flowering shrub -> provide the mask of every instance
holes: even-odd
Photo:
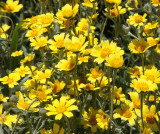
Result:
[[[0,3],[0,96],[0,134],[22,134],[26,133],[35,134],[93,134],[115,134],[128,133],[158,134],[160,130],[160,57],[160,0],[74,0],[32,0],[28,1],[22,0],[7,0]]]

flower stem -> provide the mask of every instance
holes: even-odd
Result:
[[[65,115],[64,118],[65,122],[66,121],[68,129],[66,130],[68,130],[68,134],[70,134],[70,124],[68,119]]]
[[[142,126],[144,130],[144,128],[143,115],[143,92],[141,92],[141,114]],[[144,54],[141,54],[142,64],[143,76],[144,74]]]
[[[113,118],[113,101],[114,97],[113,99],[114,95],[114,89],[116,77],[117,71],[117,69],[114,70],[113,83],[113,87],[111,89],[111,100],[110,111],[110,115],[111,121]]]

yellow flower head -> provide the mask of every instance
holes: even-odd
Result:
[[[153,67],[150,69],[146,69],[144,75],[142,76],[144,79],[152,81],[154,83],[158,83],[156,84],[160,83],[160,71],[158,70],[156,69],[158,68]]]
[[[120,15],[121,14],[122,14],[126,13],[126,9],[124,8],[121,7],[123,6],[118,6],[117,8],[115,5],[113,9],[109,9],[111,10],[109,12],[111,17],[116,17]],[[105,10],[108,14],[108,8],[107,8]]]
[[[22,60],[21,61],[20,63],[23,65],[26,64],[26,65],[32,63],[30,62],[34,59],[35,55],[36,54],[30,54]]]
[[[145,25],[143,24],[148,20],[146,18],[147,14],[142,15],[144,16],[137,14],[139,13],[135,13],[133,16],[129,16],[129,20],[128,18],[127,21],[130,25],[132,25],[136,27],[138,26],[138,28],[141,26]]]
[[[13,57],[21,56],[23,53],[23,52],[21,49],[20,51],[16,51],[11,54],[12,58]]]
[[[37,28],[34,28],[30,30],[28,30],[25,36],[25,37],[29,37],[29,39],[38,37],[44,33],[48,31],[47,30],[46,28],[39,27],[35,27]]]
[[[38,22],[42,27],[46,27],[50,26],[53,22],[54,18],[54,14],[52,13],[48,13],[40,15],[39,14]]]
[[[128,0],[126,4],[125,5],[127,9],[128,7],[128,10],[133,10],[131,9],[137,8],[139,3],[138,4],[138,0],[133,0],[135,1],[131,0]],[[132,3],[133,2],[135,3]]]
[[[20,10],[23,6],[24,5],[20,4],[18,6],[19,0],[15,1],[11,0],[7,0],[6,3],[4,3],[3,7],[1,9],[2,12],[9,13],[19,12]]]
[[[107,130],[108,128],[108,124],[110,119],[109,118],[105,112],[104,113],[101,109],[97,111],[99,112],[96,114],[97,125],[103,130]]]
[[[47,46],[48,41],[48,37],[47,36],[45,37],[36,37],[36,39],[32,39],[34,38],[30,39],[31,44],[30,44],[32,47],[35,46],[35,50],[37,50],[46,46]]]
[[[73,8],[71,5],[67,4],[66,5],[62,7],[62,13],[64,18],[66,18],[66,19],[75,17],[78,11],[79,6],[77,3]]]
[[[137,115],[140,117],[141,116],[140,111],[141,108],[140,103],[139,94],[136,92],[130,92],[128,93],[130,96],[131,100],[133,104],[133,106]]]
[[[10,98],[8,97],[4,97],[3,94],[0,93],[0,102],[8,102],[6,101]]]
[[[5,32],[11,27],[9,25],[5,24],[4,25],[3,24],[1,28],[0,26],[0,37],[3,38],[8,38],[8,34]]]
[[[25,77],[26,74],[30,74],[29,70],[30,70],[28,66],[24,67],[23,65],[21,66],[19,67],[21,68],[16,68],[14,72],[17,74],[18,74],[22,77]]]
[[[29,109],[28,108],[31,103],[33,100],[32,100],[28,98],[24,95],[23,97],[23,94],[21,92],[17,92],[16,94],[19,98],[17,105],[18,108],[24,110],[24,111],[27,110],[27,109],[32,111],[35,112],[39,111],[38,110],[38,108],[35,108],[41,103],[39,101],[35,101],[30,107]]]
[[[136,78],[142,75],[143,74],[142,69],[142,67],[136,66],[132,68],[128,68],[128,73],[129,73],[131,78]]]
[[[142,34],[145,35],[147,34],[149,36],[154,36],[153,30],[157,28],[158,26],[158,22],[152,21],[154,22],[148,23],[146,24],[144,28],[144,32],[146,32]]]
[[[77,25],[76,30],[80,33],[78,34],[83,34],[83,32],[86,36],[88,33],[88,29],[89,29],[93,32],[95,28],[94,26],[90,26],[89,28],[88,21],[90,20],[83,18],[79,21],[81,22],[78,22],[78,27]]]
[[[149,37],[148,36],[147,41],[150,46],[151,47],[157,45],[158,41],[159,43],[160,38],[157,38]]]
[[[78,52],[84,50],[85,48],[88,44],[88,42],[84,43],[85,41],[85,37],[82,35],[81,35],[78,37],[73,36],[71,41],[68,37],[65,41],[65,47],[66,49],[71,51],[74,52]]]
[[[2,126],[1,122],[2,124],[2,120],[3,120],[3,124],[7,125],[11,130],[12,128],[12,124],[15,123],[16,123],[17,119],[17,115],[14,115],[6,114],[7,111],[3,112],[1,112],[5,109],[3,109],[3,105],[1,103],[0,108],[0,116],[1,114],[0,119],[0,123]],[[2,119],[2,118],[3,118],[4,119]],[[19,123],[19,122],[18,121],[18,123]]]
[[[52,90],[45,85],[38,85],[37,90],[33,89],[30,91],[29,96],[31,99],[37,98],[38,99],[40,100],[38,101],[47,101],[47,100],[52,98],[52,96],[48,94],[51,94]]]
[[[44,128],[40,130],[40,134],[64,134],[64,132],[65,132],[63,127],[59,128],[61,127],[56,123],[53,124],[53,129],[47,130]]]
[[[120,87],[121,88],[117,88],[115,85],[114,90],[114,101],[113,99],[114,104],[119,105],[120,105],[120,102],[124,102],[125,100],[125,96],[122,92],[122,88]]]
[[[104,73],[101,69],[100,71],[98,66],[94,67],[96,68],[91,68],[90,71],[92,73],[87,74],[88,78],[88,80],[92,83],[96,81],[96,80],[100,80],[101,78],[104,74]]]
[[[131,126],[135,125],[135,121],[137,118],[137,117],[134,112],[133,109],[133,107],[129,105],[125,104],[121,104],[121,109],[115,109],[115,112],[113,116],[115,118],[121,118],[121,120],[127,121],[128,119],[128,121]]]
[[[93,2],[90,1],[92,0],[82,0],[85,1],[81,4],[84,6],[88,6],[87,7],[93,8],[93,4],[94,6]],[[95,8],[98,9],[97,5],[98,7],[98,5],[97,1],[96,3],[95,1]]]
[[[144,40],[146,39],[140,38],[142,39],[137,40],[139,39],[133,39],[135,40],[131,41],[131,44],[130,42],[128,47],[132,53],[143,53],[151,46]]]
[[[55,94],[59,92],[64,89],[65,85],[66,84],[62,81],[60,81],[56,79],[54,82],[54,84],[50,83],[51,89],[53,94]]]
[[[59,61],[59,62],[55,67],[59,69],[60,70],[66,71],[70,71],[75,68],[76,62],[76,57],[74,56],[69,56],[67,60],[63,59]]]
[[[137,79],[133,79],[130,85],[130,87],[134,88],[138,93],[142,92],[153,91],[159,88],[157,86],[154,82],[153,84],[152,81],[148,80],[143,79],[145,78],[139,78]]]
[[[68,99],[64,96],[63,95],[60,99],[60,101],[56,99],[52,102],[52,105],[49,104],[44,108],[50,112],[47,112],[48,117],[49,116],[52,115],[56,115],[55,118],[55,120],[62,120],[60,119],[64,116],[67,116],[69,118],[73,116],[73,113],[70,111],[76,110],[79,108],[75,105],[72,104],[77,100],[73,99],[67,100]]]
[[[106,58],[106,62],[105,65],[108,66],[112,67],[113,68],[119,68],[123,66],[123,61],[124,63],[123,58],[123,56],[119,54],[111,54],[110,56]]]
[[[50,78],[53,73],[53,70],[51,69],[46,69],[44,72],[40,71],[38,71],[35,77],[36,80],[39,80],[37,81],[43,84],[45,84],[45,82]]]
[[[160,44],[157,44],[156,50],[159,54],[160,52]]]
[[[12,88],[16,85],[18,85],[18,82],[16,82],[20,80],[20,75],[16,73],[10,73],[9,75],[2,78],[0,78],[0,80],[2,83],[3,84],[8,84],[9,87]]]
[[[81,122],[84,126],[85,129],[89,127],[91,127],[92,134],[93,133],[97,131],[98,124],[97,126],[96,113],[97,115],[98,111],[93,109],[93,107],[90,107],[89,110],[88,114],[85,110],[82,115],[83,115],[84,119],[81,120]]]
[[[95,57],[97,57],[94,61],[100,64],[101,63],[112,54],[117,53],[119,53],[119,55],[123,55],[124,53],[124,51],[120,49],[122,48],[116,46],[118,45],[114,42],[112,41],[110,44],[108,40],[105,41],[102,41],[100,45],[95,46],[92,50],[91,55]]]
[[[104,0],[109,4],[120,5],[121,4],[121,0]]]
[[[144,105],[143,110],[143,118],[144,122],[149,128],[153,128],[155,131],[159,131],[157,124],[155,121],[155,118],[159,123],[159,119],[156,111],[156,106],[154,105],[153,104],[150,108],[146,105]]]
[[[54,35],[54,40],[49,40],[48,43],[52,45],[49,47],[54,47],[60,49],[65,47],[64,43],[64,39],[65,40],[69,37],[68,33],[66,36],[65,33],[59,33],[61,34]]]
[[[152,2],[151,3],[155,6],[160,6],[160,1],[158,0],[152,0]]]

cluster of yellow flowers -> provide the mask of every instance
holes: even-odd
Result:
[[[160,17],[151,11],[154,8],[159,11],[160,4],[160,0],[151,0],[149,3],[136,0],[127,0],[123,2],[120,0],[106,0],[102,1],[94,0],[56,0],[51,2],[50,0],[39,0],[35,5],[41,8],[40,14],[24,19],[21,28],[28,43],[23,45],[30,49],[16,50],[10,54],[10,58],[19,59],[19,63],[15,69],[8,71],[8,75],[1,76],[0,81],[3,86],[9,90],[9,96],[5,97],[1,91],[0,96],[0,101],[4,103],[0,105],[0,122],[1,126],[0,133],[4,123],[13,132],[18,130],[17,126],[24,126],[25,122],[27,126],[25,133],[57,134],[84,133],[116,133],[117,128],[120,132],[127,130],[127,124],[124,130],[123,125],[128,123],[130,127],[130,132],[149,134],[160,131],[160,109],[158,108],[160,99],[160,92],[159,88],[160,80],[160,72],[159,63],[154,59],[160,52],[160,35],[158,31],[160,28]],[[1,16],[7,18],[7,13],[12,14],[20,11],[23,6],[19,1],[7,0],[6,3],[2,2],[0,8],[0,13],[6,14]],[[8,33],[10,27],[7,23],[0,26],[0,38],[10,41]],[[114,28],[112,33],[114,37],[104,36],[106,31],[112,30]],[[104,24],[99,25],[100,16],[105,16]],[[33,123],[30,119],[36,117],[38,123]],[[149,11],[143,8],[149,4]],[[50,3],[55,6],[53,12]],[[110,21],[114,22],[111,29],[110,25]],[[131,127],[135,126],[136,130]],[[56,7],[60,7],[57,11]],[[101,31],[97,34],[97,30]],[[137,61],[133,58],[137,57]],[[118,117],[122,120],[117,120]],[[101,4],[104,5],[102,9]],[[35,128],[32,126],[36,124]],[[43,121],[42,125],[39,124]],[[79,133],[79,129],[82,129]]]

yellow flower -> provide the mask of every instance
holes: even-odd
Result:
[[[41,71],[37,71],[37,73],[35,77],[34,78],[40,82],[40,83],[45,84],[48,79],[50,78],[53,73],[53,70],[51,69],[47,69],[43,72]]]
[[[147,41],[150,46],[151,47],[157,45],[158,41],[159,43],[160,38],[157,38],[149,37],[148,36]]]
[[[136,66],[132,67],[134,68],[130,68],[126,69],[128,70],[128,74],[129,73],[131,78],[135,78],[139,77],[143,74],[142,69],[142,67]]]
[[[108,8],[105,8],[105,10],[108,14],[109,12],[111,17],[116,17],[120,15],[121,14],[122,14],[126,13],[126,9],[124,8],[121,7],[123,6],[118,6],[117,8],[115,5],[113,9],[109,9],[111,10],[108,12]]]
[[[146,32],[142,34],[145,35],[147,34],[149,36],[154,36],[154,32],[153,34],[154,28],[155,30],[158,26],[158,22],[152,21],[154,22],[148,23],[146,24],[144,28],[144,32]]]
[[[65,85],[64,81],[60,81],[56,79],[54,82],[54,84],[50,83],[48,84],[52,87],[51,88],[53,94],[57,94],[59,92],[64,89]]]
[[[67,60],[63,59],[59,61],[59,62],[55,67],[59,69],[60,70],[66,71],[70,71],[75,68],[76,62],[76,57],[74,56],[69,56]]]
[[[79,23],[78,21],[78,27],[77,25],[76,30],[80,33],[78,34],[83,34],[83,33],[87,36],[88,33],[88,29],[92,31],[90,32],[94,32],[95,27],[94,26],[90,26],[89,28],[88,21],[90,20],[83,18],[82,17]]]
[[[138,3],[138,0],[134,0],[135,1],[129,0],[127,1],[127,3],[125,4],[126,8],[128,8],[128,10],[131,10],[138,7],[138,4],[140,4]],[[133,5],[133,4],[135,4]],[[134,3],[133,2],[134,2]],[[131,4],[131,5],[130,5]]]
[[[87,74],[88,78],[88,80],[92,83],[96,81],[96,80],[100,80],[104,74],[104,73],[101,69],[100,71],[98,66],[94,67],[96,68],[92,68],[91,67],[90,72],[92,72]]]
[[[80,87],[88,91],[95,91],[99,89],[99,87],[94,87],[96,86],[90,83],[86,83],[88,84],[80,84]]]
[[[120,105],[120,102],[124,102],[126,100],[125,97],[125,96],[122,92],[122,88],[120,87],[121,88],[117,88],[115,85],[114,90],[114,101],[113,99],[114,104],[119,105]]]
[[[48,13],[40,15],[39,14],[38,23],[39,24],[43,27],[47,27],[51,25],[53,22],[54,18],[54,14],[52,13]]]
[[[78,57],[78,64],[87,63],[89,58],[91,57],[87,56],[80,56],[82,57]]]
[[[143,131],[143,134],[154,134],[152,130],[149,128],[145,127]]]
[[[21,56],[23,53],[23,51],[21,50],[13,52],[12,52],[11,56],[14,57]]]
[[[62,116],[67,116],[69,118],[73,116],[73,113],[70,111],[76,110],[79,108],[75,105],[72,104],[77,100],[73,99],[67,100],[65,96],[62,96],[60,99],[60,101],[56,99],[52,102],[52,105],[49,104],[44,108],[50,112],[47,112],[48,117],[49,116],[52,115],[56,115],[55,118],[55,120],[61,120]]]
[[[89,110],[88,114],[85,110],[82,115],[82,116],[85,118],[81,120],[81,124],[85,126],[83,127],[86,129],[89,127],[91,127],[92,134],[93,133],[97,131],[98,124],[97,126],[96,113],[97,115],[98,111],[93,109],[93,107],[90,107]]]
[[[153,128],[155,131],[159,131],[157,124],[156,125],[155,119],[156,119],[158,123],[159,121],[159,120],[158,116],[156,112],[156,106],[154,105],[153,104],[150,108],[146,105],[144,105],[143,110],[143,118],[144,122],[149,128]]]
[[[0,78],[0,81],[2,81],[2,84],[9,84],[7,85],[11,88],[14,88],[15,85],[18,85],[18,82],[16,82],[20,80],[20,78],[19,74],[15,73],[10,73],[9,75],[2,78]]]
[[[23,65],[21,66],[19,67],[21,68],[16,68],[14,72],[17,74],[18,74],[22,77],[25,77],[26,74],[30,74],[29,70],[30,70],[28,66],[24,67]]]
[[[15,123],[16,123],[17,119],[17,115],[14,115],[6,114],[6,112],[2,112],[3,110],[3,106],[1,103],[0,108],[0,116],[1,114],[0,119],[0,123],[2,126],[1,122],[2,124],[2,118],[4,118],[3,120],[3,124],[7,125],[11,130],[12,128],[12,124]],[[6,117],[4,117],[4,116],[5,116]]]
[[[143,79],[145,78],[139,78],[137,79],[133,79],[130,85],[130,87],[134,88],[138,93],[142,92],[153,91],[159,88],[157,86],[154,82],[153,84],[152,81],[148,80]]]
[[[71,84],[66,87],[69,88],[68,94],[69,93],[70,95],[74,95],[74,80],[71,80]],[[79,92],[81,91],[81,85],[80,87],[79,83],[80,85],[79,80],[76,80],[76,86]],[[79,95],[77,93],[76,91],[76,95]]]
[[[19,0],[15,1],[11,0],[7,0],[6,3],[5,2],[1,9],[2,12],[10,13],[19,12],[20,10],[23,6],[24,5],[20,4],[18,6]]]
[[[25,36],[25,37],[29,37],[29,39],[38,37],[44,33],[48,31],[47,30],[46,28],[39,27],[35,27],[37,28],[34,28],[30,30],[28,30]]]
[[[9,25],[5,24],[1,26],[3,27],[0,28],[0,37],[3,38],[8,38],[8,34],[5,32],[11,27]]]
[[[121,55],[125,54],[124,53],[123,49],[122,51],[120,47],[117,47],[116,43],[112,41],[110,44],[108,40],[105,41],[102,41],[100,45],[95,46],[92,50],[91,55],[95,57],[97,57],[94,61],[98,63],[99,64],[103,62],[105,60],[107,60],[105,59],[111,55],[111,54],[118,53]]]
[[[35,55],[36,54],[30,54],[22,60],[21,61],[20,63],[23,65],[26,64],[30,64],[33,59],[34,59]]]
[[[124,63],[123,58],[123,56],[118,53],[119,54],[112,54],[108,57],[106,59],[107,64],[106,62],[105,65],[108,66],[109,66],[113,68],[119,68],[123,66],[123,61]]]
[[[3,94],[0,93],[0,102],[5,102],[10,98],[8,97],[4,97]]]
[[[44,128],[40,130],[40,134],[64,134],[64,132],[65,132],[63,127],[62,126],[60,130],[60,126],[56,123],[53,124],[53,129],[48,130],[44,130],[46,129]]]
[[[47,46],[48,41],[48,37],[47,36],[45,37],[36,37],[36,39],[32,39],[34,38],[30,39],[31,44],[30,44],[32,47],[35,46],[35,50],[37,50],[46,46]]]
[[[158,70],[156,69],[158,68],[153,67],[150,69],[146,69],[144,75],[142,76],[144,79],[152,81],[154,83],[158,83],[156,84],[160,83],[160,71]]]
[[[157,44],[156,50],[159,54],[160,52],[160,44]]]
[[[97,125],[103,130],[107,130],[108,128],[108,124],[110,119],[109,118],[106,113],[104,113],[101,109],[97,111],[99,112],[96,114]]]
[[[130,42],[128,48],[131,49],[129,50],[133,52],[131,53],[143,53],[151,46],[144,40],[146,39],[140,38],[142,39],[137,40],[139,39],[133,39],[135,40],[131,41],[131,44]]]
[[[137,120],[137,116],[135,114],[133,110],[133,107],[129,105],[125,104],[121,104],[121,109],[115,109],[114,112],[115,112],[113,116],[115,118],[121,118],[121,120],[128,121],[131,126],[134,126],[135,124],[135,120]]]
[[[31,99],[38,98],[40,102],[41,101],[46,101],[51,98],[52,98],[52,96],[48,94],[51,94],[52,90],[45,85],[38,85],[37,90],[32,89],[29,94],[29,96]]]
[[[139,94],[136,92],[131,92],[127,93],[129,94],[133,104],[133,106],[135,109],[136,114],[140,117],[141,117],[141,112],[140,114],[141,110],[140,111],[141,108],[140,103]]]
[[[87,7],[93,8],[93,4],[94,6],[93,2],[90,1],[92,0],[82,0],[85,1],[81,4],[84,6],[88,6]],[[98,9],[98,4],[99,3],[95,2],[95,9]]]
[[[121,0],[105,0],[108,4],[112,4],[119,5],[121,4]]]
[[[38,110],[38,108],[35,108],[41,103],[39,101],[35,101],[30,107],[29,109],[28,108],[31,103],[33,100],[30,99],[25,96],[23,96],[21,92],[17,92],[16,94],[19,98],[17,105],[18,108],[24,110],[24,111],[27,110],[27,109],[32,111],[35,112],[39,111]]]
[[[160,1],[158,0],[152,0],[152,2],[151,3],[155,6],[160,6]]]
[[[78,11],[79,6],[77,3],[73,8],[71,5],[67,4],[66,5],[62,7],[62,11],[63,17],[69,19],[67,18],[71,18],[75,17]]]
[[[142,15],[144,16],[137,14],[139,13],[135,13],[133,16],[129,16],[129,20],[128,18],[127,21],[130,25],[132,25],[136,27],[138,26],[138,28],[141,26],[145,25],[143,24],[148,20],[146,18],[147,14]]]
[[[59,33],[61,34],[54,35],[54,40],[56,41],[50,40],[47,42],[52,45],[49,47],[55,47],[59,49],[66,47],[64,45],[64,40],[65,40],[69,37],[68,33],[66,36],[65,33]]]
[[[82,35],[81,35],[78,37],[73,36],[71,41],[68,37],[65,41],[65,47],[66,49],[71,51],[74,52],[78,52],[84,50],[85,48],[88,44],[88,42],[84,43],[85,41],[85,37]]]

